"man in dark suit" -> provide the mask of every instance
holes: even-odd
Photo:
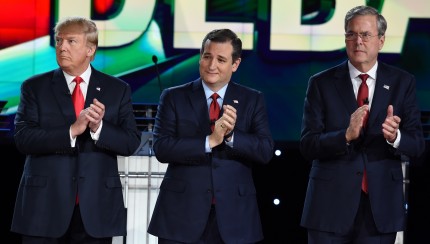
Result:
[[[89,19],[78,17],[71,17],[60,21],[55,28],[56,59],[60,68],[30,78],[22,84],[20,102],[16,115],[14,137],[17,148],[23,153],[27,155],[22,176],[17,195],[11,230],[23,235],[23,243],[112,243],[112,236],[122,236],[126,234],[126,213],[123,200],[122,187],[117,168],[117,155],[129,156],[133,154],[140,144],[140,133],[137,128],[132,108],[130,86],[119,79],[96,70],[89,64],[94,58],[98,43],[98,32],[95,23]],[[74,109],[71,95],[78,87],[82,91],[82,95],[85,100],[85,109]],[[75,87],[75,77],[81,77],[82,82]]]
[[[200,78],[183,85],[164,90],[161,96],[154,129],[154,152],[160,162],[169,164],[160,188],[160,192],[155,207],[148,230],[150,234],[157,236],[159,244],[190,243],[256,243],[263,238],[255,187],[252,176],[253,164],[266,164],[272,159],[274,145],[270,131],[264,98],[262,92],[231,82],[231,76],[238,68],[241,61],[242,43],[235,33],[228,29],[217,29],[207,34],[202,43],[199,62]],[[210,119],[209,107],[218,106],[218,103],[222,109],[220,118]],[[220,96],[213,101],[211,97],[215,92]],[[211,124],[214,128],[212,133]]]
[[[424,150],[424,142],[420,120],[420,111],[417,103],[414,76],[402,70],[377,61],[377,57],[385,42],[386,20],[373,7],[359,6],[350,10],[345,16],[345,39],[348,61],[312,76],[309,81],[304,104],[304,111],[300,147],[303,156],[312,161],[301,225],[308,229],[308,243],[313,244],[337,243],[372,244],[394,244],[397,232],[405,229],[405,213],[401,156],[418,157]],[[363,89],[358,87],[364,82],[367,86],[367,94],[356,101]],[[363,81],[358,77],[366,73],[369,77]],[[364,101],[364,105],[357,104]]]

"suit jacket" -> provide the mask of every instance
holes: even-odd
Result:
[[[311,167],[301,223],[306,228],[330,232],[344,233],[352,227],[358,208],[361,190],[362,173],[365,167],[367,171],[369,196],[373,215],[377,229],[384,233],[402,231],[405,223],[405,211],[403,191],[403,177],[401,163],[401,156],[417,157],[423,152],[425,147],[420,119],[420,111],[417,104],[415,86],[415,79],[411,74],[379,61],[374,95],[366,128],[358,139],[347,145],[345,135],[350,119],[351,114],[358,108],[350,78],[347,63],[344,63],[315,75],[310,78],[304,104],[304,112],[300,145],[301,152],[308,160],[313,160]],[[401,134],[400,144],[397,149],[388,144],[382,135],[382,126],[387,114],[387,109],[390,104],[394,106],[394,114],[401,118],[400,128]]]
[[[211,133],[208,109],[201,79],[197,80],[177,87],[164,90],[161,96],[154,129],[154,153],[160,162],[169,164],[164,178],[160,187],[160,191],[148,230],[149,233],[163,238],[183,242],[195,242],[199,240],[206,225],[211,206],[212,192],[216,200],[216,214],[219,227],[223,240],[227,243],[250,243],[260,241],[263,237],[255,188],[252,176],[252,165],[257,164],[264,164],[269,162],[273,155],[273,142],[270,131],[264,98],[261,92],[230,82],[226,91],[223,103],[233,105],[237,110],[237,119],[234,131],[234,144],[233,148],[223,144],[213,148],[211,154],[205,153],[205,137]]]
[[[129,156],[133,154],[140,144],[140,133],[137,128],[132,108],[130,87],[124,82],[115,77],[104,74],[92,68],[92,72],[85,101],[85,108],[96,98],[106,106],[101,133],[98,141],[94,142],[88,129],[81,135],[77,137],[76,147],[72,148],[70,142],[69,128],[76,118],[70,93],[64,75],[60,69],[35,76],[25,81],[21,88],[21,100],[16,114],[14,138],[17,148],[23,153],[27,155],[17,195],[11,231],[27,235],[50,237],[61,237],[69,226],[75,204],[76,195],[79,191],[79,205],[83,222],[88,233],[95,237],[123,236],[126,232],[126,213],[123,201],[122,188],[118,172],[117,155]]]

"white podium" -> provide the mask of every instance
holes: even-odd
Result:
[[[152,149],[153,135],[152,131],[158,106],[158,104],[146,103],[133,103],[133,112],[135,116],[137,126],[142,133],[141,144],[133,156],[127,157],[118,156],[118,168],[121,179],[124,201],[125,206],[127,210],[127,235],[123,237],[114,237],[112,244],[157,244],[158,240],[157,237],[148,234],[147,230],[159,192],[159,188],[167,168],[167,164],[163,164],[159,163],[153,153]]]
[[[123,187],[123,191],[125,206],[127,209],[127,236],[123,237],[114,237],[112,244],[156,244],[158,238],[147,233],[147,230],[159,191],[159,187],[163,178],[167,168],[167,164],[162,164],[158,162],[154,156],[132,156],[130,157],[118,157],[118,167]]]

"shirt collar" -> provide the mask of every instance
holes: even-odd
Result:
[[[358,75],[362,74],[364,72],[362,72],[357,69],[348,61],[348,65],[350,77],[352,79],[354,79],[358,77]],[[376,62],[374,66],[367,72],[365,73],[369,75],[369,77],[375,80],[376,80],[376,73],[378,65],[378,62]]]
[[[89,82],[92,70],[91,71],[91,67],[89,64],[88,68],[79,76],[83,79],[84,83],[89,84]],[[68,85],[72,83],[75,76],[72,76],[64,71],[63,72]]]
[[[206,99],[210,99],[209,98],[214,92],[205,84],[203,80],[202,79],[202,83],[206,98]],[[228,86],[228,82],[226,85],[222,87],[219,91],[215,92],[221,97],[219,98],[224,99],[225,93]]]

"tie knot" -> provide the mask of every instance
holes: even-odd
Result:
[[[360,74],[359,76],[363,83],[364,82],[365,82],[369,76],[368,74]]]
[[[83,80],[80,76],[76,76],[73,81],[76,82],[77,86],[78,85],[82,82],[83,82]]]
[[[211,96],[211,97],[214,101],[218,100],[216,99],[220,97],[219,96],[217,93],[213,93]]]

